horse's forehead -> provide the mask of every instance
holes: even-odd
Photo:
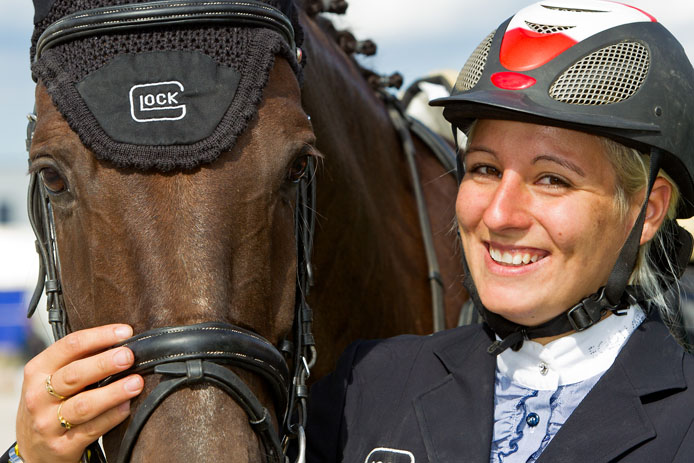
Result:
[[[81,142],[77,136],[70,128],[62,114],[58,111],[53,102],[44,85],[40,81],[35,90],[35,108],[37,113],[40,117],[37,118],[34,134],[32,136],[32,143],[30,153],[30,158],[34,158],[39,154],[47,151],[53,154],[60,148],[64,151],[74,154],[77,148],[83,148]]]
[[[300,70],[294,52],[280,34],[273,30],[247,27],[214,27],[205,25],[162,29],[144,29],[140,31],[79,38],[46,50],[32,65],[34,77],[44,83],[54,103],[71,128],[98,159],[106,160],[120,167],[162,171],[189,169],[214,161],[224,152],[230,151],[256,115],[277,56],[286,60],[299,78]],[[81,2],[65,0],[35,0],[36,11],[33,49],[36,50],[37,37],[51,24],[68,14],[87,9],[125,2],[118,0],[88,0]],[[267,0],[272,5],[288,0]]]

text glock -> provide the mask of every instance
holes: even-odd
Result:
[[[131,88],[129,93],[131,113],[132,119],[137,122],[174,121],[183,119],[186,114],[186,105],[180,103],[180,99],[184,90],[184,86],[179,81],[168,81],[136,85]]]

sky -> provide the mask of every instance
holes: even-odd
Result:
[[[398,70],[404,75],[406,83],[435,70],[450,69],[457,72],[480,41],[506,19],[531,2],[526,0],[492,0],[484,1],[452,0],[350,0],[347,15],[336,18],[341,28],[349,27],[359,39],[372,38],[379,46],[377,56],[361,59],[364,64],[380,73],[388,74]],[[0,201],[9,197],[14,207],[12,213],[13,218],[25,222],[23,207],[26,184],[26,155],[24,145],[27,113],[33,108],[33,83],[30,77],[28,52],[32,27],[33,8],[30,0],[1,0],[0,5],[0,61],[3,67],[0,76],[0,145]],[[694,2],[687,0],[631,0],[631,4],[651,13],[681,41],[691,60],[694,54]]]

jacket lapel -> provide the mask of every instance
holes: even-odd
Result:
[[[655,436],[655,432],[644,410],[639,397],[630,383],[622,365],[614,364],[575,410],[542,454],[538,462],[575,462],[580,461],[601,462],[609,460],[641,442]]]
[[[674,342],[663,343],[662,339],[670,335],[661,323],[646,320],[632,335],[615,362],[571,415],[539,458],[538,463],[549,462],[589,461],[594,462],[610,461],[641,443],[654,437],[656,433],[644,408],[641,397],[667,390],[680,390],[686,387],[682,367],[682,352]]]
[[[416,415],[423,438],[429,461],[439,463],[467,461],[485,461],[489,460],[493,422],[493,404],[495,357],[485,351],[493,339],[480,328],[474,335],[458,339],[434,352],[449,374],[433,387],[416,398],[414,403]]]

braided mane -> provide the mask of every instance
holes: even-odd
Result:
[[[354,58],[355,54],[370,56],[375,55],[377,51],[377,46],[371,39],[359,40],[348,30],[338,30],[330,19],[320,13],[332,13],[341,15],[345,13],[349,5],[346,0],[296,0],[300,6],[338,45],[352,60],[370,86],[376,91],[387,87],[400,88],[403,82],[403,76],[398,72],[388,75],[381,75],[363,66]]]

